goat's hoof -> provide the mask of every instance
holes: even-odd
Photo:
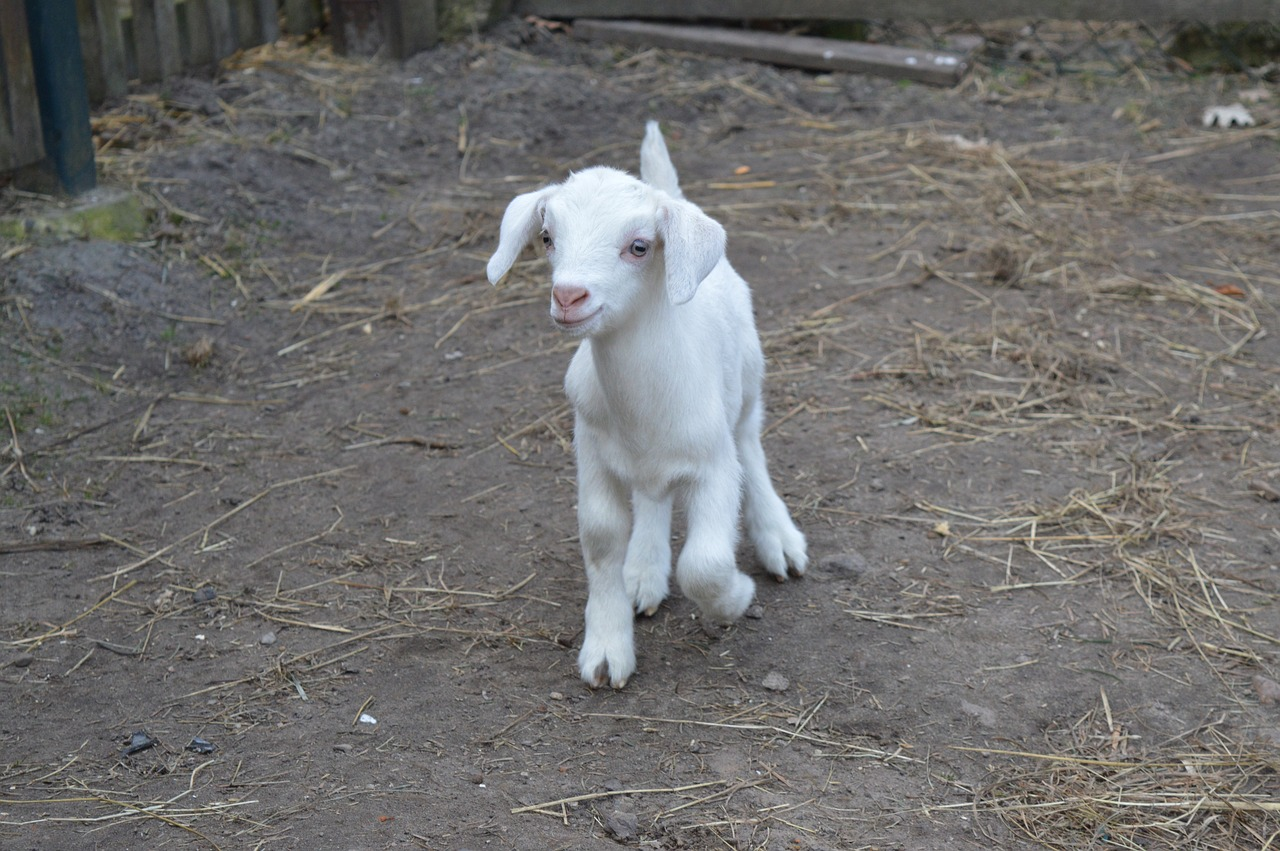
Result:
[[[590,688],[597,689],[610,685],[617,690],[625,686],[636,669],[634,653],[619,652],[613,653],[584,651],[579,660],[579,669],[581,678]]]
[[[602,663],[590,677],[582,677],[588,686],[593,689],[599,689],[603,688],[607,685],[611,685],[616,691],[625,688],[629,680],[629,676],[624,676],[611,681],[608,676],[608,672],[607,663]]]
[[[799,578],[805,574],[808,562],[806,542],[803,534],[789,522],[786,526],[780,526],[775,531],[757,532],[753,537],[759,561],[776,581],[783,582],[792,577]]]
[[[646,616],[652,616],[667,597],[669,588],[666,575],[656,572],[645,573],[636,571],[624,574],[628,594],[636,613]]]
[[[582,677],[589,687],[596,689],[603,687],[607,680],[608,667],[607,662],[601,662],[594,671],[589,673],[585,671],[582,672]]]

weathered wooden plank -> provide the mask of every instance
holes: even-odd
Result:
[[[288,32],[295,35],[302,35],[319,29],[323,23],[323,13],[321,3],[317,0],[285,0],[284,6],[285,12],[285,24]]]
[[[209,8],[209,0],[185,0],[180,18],[185,27],[187,52],[185,56],[187,68],[208,66],[216,61],[213,30],[210,25]]]
[[[955,85],[967,70],[969,61],[963,56],[953,53],[902,48],[831,39],[742,30],[633,21],[606,21],[590,19],[576,19],[573,28],[575,37],[649,47],[654,46],[819,70],[867,73],[940,85]]]
[[[1166,21],[1186,20],[1210,23],[1226,21],[1280,21],[1280,3],[1275,0],[1055,0],[1050,4],[1039,0],[914,0],[910,3],[895,0],[706,0],[515,0],[515,12],[553,18],[617,18],[716,19],[867,20],[906,19],[944,22],[972,20],[977,21],[1018,18],[1069,20],[1121,20]]]
[[[256,0],[232,0],[231,7],[231,12],[235,38],[238,49],[256,46],[260,43],[259,34],[259,25]]]
[[[439,41],[435,0],[381,0],[383,19],[383,30],[390,54],[397,59],[404,59],[434,46]]]
[[[330,31],[336,51],[345,54],[372,55],[383,50],[395,59],[403,59],[435,45],[438,40],[436,0],[330,0],[331,22]]]
[[[0,0],[0,172],[6,172],[38,162],[45,157],[32,59],[27,36],[27,18],[22,0]]]
[[[100,103],[108,98],[121,97],[126,93],[128,84],[125,54],[117,0],[76,0],[80,31],[80,43],[85,71],[88,94],[91,103]]]
[[[279,36],[278,7],[275,0],[232,0],[231,14],[237,46],[245,49],[276,41]]]
[[[273,43],[280,38],[279,17],[279,9],[277,0],[257,0],[256,7],[257,29],[257,44],[268,44]]]
[[[336,53],[347,55],[372,55],[383,45],[379,0],[329,0],[330,16],[330,33]]]
[[[218,61],[231,55],[238,49],[236,31],[233,23],[232,12],[229,0],[205,0],[208,23],[213,50],[213,60]]]
[[[177,18],[174,0],[132,0],[133,24],[132,28],[134,39],[139,77],[144,81],[163,80],[181,73],[182,65]]]

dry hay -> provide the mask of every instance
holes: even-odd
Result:
[[[1280,836],[1280,766],[1273,748],[1236,742],[1211,723],[1186,734],[1181,741],[1150,746],[1133,738],[1122,717],[1113,714],[1103,690],[1099,707],[1077,721],[1072,728],[1048,732],[1049,751],[1039,753],[990,750],[983,753],[1006,760],[975,793],[973,808],[981,828],[995,817],[1021,836],[1049,849],[1108,848],[1193,848],[1232,851],[1244,847],[1271,848]]]

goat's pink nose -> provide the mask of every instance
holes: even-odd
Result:
[[[553,297],[555,301],[562,309],[566,310],[580,302],[584,301],[588,298],[589,294],[588,290],[582,287],[576,286],[566,286],[558,285],[553,287]]]

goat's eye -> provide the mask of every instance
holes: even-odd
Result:
[[[650,244],[647,240],[637,239],[629,246],[628,252],[635,257],[642,257],[646,256],[650,248]]]
[[[553,245],[553,240],[549,233],[544,231],[540,235],[543,243],[546,248],[550,249]]]

